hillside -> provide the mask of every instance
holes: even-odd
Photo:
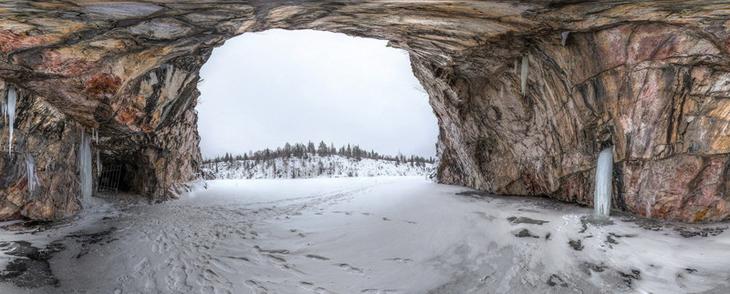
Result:
[[[423,162],[403,162],[391,160],[364,158],[359,160],[339,155],[330,155],[324,156],[313,155],[304,157],[273,158],[266,160],[237,160],[205,163],[203,167],[206,177],[212,179],[253,179],[276,178],[303,178],[326,177],[361,177],[384,176],[426,176],[431,174],[433,169],[433,163]]]

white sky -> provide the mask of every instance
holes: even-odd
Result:
[[[396,154],[434,156],[438,131],[436,119],[429,105],[427,96],[412,72],[406,51],[386,47],[386,41],[352,37],[341,34],[305,30],[301,31],[271,30],[260,33],[248,33],[230,40],[222,47],[215,49],[209,61],[203,66],[201,74],[203,81],[198,87],[202,93],[197,109],[199,113],[199,131],[202,138],[201,149],[205,158],[226,153],[241,154],[248,151],[282,146],[286,142],[324,141],[339,146],[350,143],[385,154]]]

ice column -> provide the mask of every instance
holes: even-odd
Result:
[[[91,204],[91,199],[93,190],[92,175],[92,165],[91,142],[91,138],[82,129],[81,142],[79,146],[79,155],[78,153],[79,166],[80,182],[82,194],[82,203],[88,208]]]
[[[102,167],[100,159],[100,151],[97,147],[96,154],[96,165],[97,177],[101,177]],[[98,129],[94,128],[92,131],[92,135],[94,143],[98,146],[99,140],[99,136]]]
[[[26,168],[27,186],[28,192],[31,198],[33,198],[35,190],[38,184],[38,179],[35,172],[35,164],[34,159],[29,152],[25,157]]]
[[[529,59],[527,55],[522,56],[521,73],[521,92],[523,96],[526,94],[527,88],[527,84],[529,65]]]
[[[14,124],[16,108],[17,96],[17,91],[12,87],[8,87],[7,98],[4,109],[4,114],[7,119],[8,125],[9,134],[8,149],[8,154],[12,153],[12,148],[14,129]]]
[[[609,218],[611,206],[612,186],[613,164],[613,146],[601,150],[598,158],[595,179],[594,208],[594,213],[596,218]]]

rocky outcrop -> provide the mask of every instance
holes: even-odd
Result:
[[[10,219],[25,216],[37,219],[57,219],[71,216],[81,208],[73,191],[79,191],[79,186],[77,164],[77,148],[81,133],[81,124],[72,120],[39,97],[21,89],[18,94],[18,104],[16,113],[13,152],[9,152],[8,140],[9,132],[4,132],[0,137],[2,149],[0,153],[0,219]],[[26,163],[29,157],[34,163],[35,177],[37,184],[34,189],[29,189],[29,185],[34,178],[28,174]],[[6,93],[8,85],[0,82],[0,93]],[[7,119],[1,117],[3,132],[8,128]]]
[[[441,180],[451,183],[460,183],[501,194],[530,195],[547,195],[558,199],[591,205],[596,154],[605,146],[615,145],[614,154],[617,163],[615,204],[617,208],[647,216],[691,221],[720,220],[728,217],[727,179],[729,142],[727,129],[730,104],[728,98],[727,48],[709,33],[725,37],[726,30],[706,31],[664,23],[622,23],[614,26],[583,32],[569,32],[527,37],[523,50],[513,55],[506,54],[501,59],[513,61],[516,65],[503,64],[503,68],[490,75],[474,73],[472,68],[456,67],[437,78],[439,69],[416,62],[415,72],[430,90],[433,106],[440,118],[442,129],[441,141],[445,165],[441,166]],[[522,56],[529,62],[525,95],[521,94]]]
[[[414,72],[430,95],[430,102],[439,121],[440,181],[502,194],[541,195],[591,206],[596,154],[605,146],[615,145],[615,208],[646,216],[687,221],[716,221],[730,218],[730,120],[730,5],[721,1],[603,2],[599,4],[570,1],[380,1],[368,2],[312,1],[11,1],[0,4],[0,80],[21,90],[15,154],[0,158],[0,219],[21,216],[53,220],[79,210],[75,144],[82,129],[99,129],[100,139],[95,145],[105,166],[116,165],[124,169],[124,186],[156,200],[173,197],[182,184],[197,177],[200,164],[195,108],[199,70],[213,49],[235,35],[272,28],[317,29],[390,40],[390,45],[410,52]],[[17,157],[27,153],[36,156],[40,186],[37,197],[25,192],[24,162]],[[8,136],[3,124],[3,145]]]

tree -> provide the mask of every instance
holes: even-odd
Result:
[[[317,151],[317,153],[321,156],[328,156],[329,150],[327,144],[322,141],[319,144]]]
[[[292,148],[290,144],[288,142],[286,143],[285,144],[283,150],[282,150],[284,154],[282,155],[285,157],[290,157],[292,152]]]
[[[355,158],[355,160],[360,161],[361,159],[362,152],[359,146],[357,145],[355,145],[352,150],[351,157]]]
[[[324,166],[321,160],[318,160],[318,174],[316,175],[320,176],[324,174],[325,170]]]

